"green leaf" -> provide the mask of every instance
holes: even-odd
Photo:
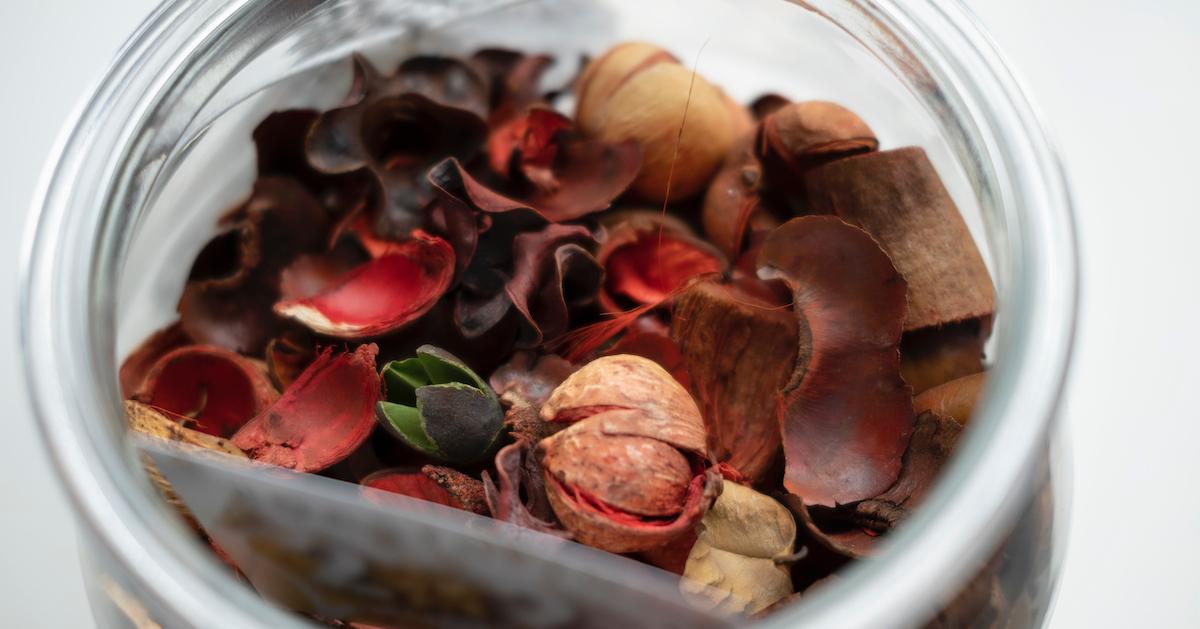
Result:
[[[390,431],[410,447],[439,459],[461,463],[471,463],[485,458],[494,448],[503,429],[503,410],[495,393],[479,376],[456,357],[434,346],[426,345],[418,348],[416,357],[390,362],[384,367],[385,399],[377,405],[377,417]]]
[[[377,406],[377,415],[390,430],[410,447],[435,457],[442,458],[441,452],[425,432],[418,409],[413,407],[381,401]]]

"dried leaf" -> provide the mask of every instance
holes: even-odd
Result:
[[[911,391],[899,376],[899,344],[905,313],[905,282],[875,241],[865,232],[833,217],[804,217],[791,220],[770,234],[759,253],[760,277],[783,279],[794,291],[794,308],[798,319],[801,348],[812,348],[808,355],[798,355],[796,372],[782,393],[783,444],[786,462],[784,486],[811,505],[835,506],[879,495],[896,479],[912,429]]]
[[[138,401],[187,418],[190,427],[200,432],[228,439],[243,425],[272,404],[279,397],[262,364],[218,347],[203,345],[187,345],[164,354],[147,373],[141,385],[132,397]]]
[[[295,320],[317,333],[344,339],[359,339],[387,334],[408,325],[428,312],[449,287],[454,270],[454,250],[442,239],[417,230],[410,241],[396,246],[392,251],[345,274],[329,290],[307,298],[278,302],[274,307],[276,313]]]
[[[730,612],[753,614],[792,594],[793,588],[788,566],[777,563],[775,559],[792,555],[796,537],[796,526],[789,511],[773,499],[736,483],[726,483],[723,492],[700,522],[698,538],[688,557],[680,587],[683,593],[701,595],[695,599]]]
[[[972,319],[990,317],[995,311],[995,297],[989,273],[962,217],[924,151],[917,146],[850,157],[833,162],[811,172],[805,178],[806,200],[812,212],[834,214],[872,234],[892,259],[898,271],[908,283],[908,315],[903,328],[907,331]]]
[[[353,352],[334,354],[326,348],[283,394],[276,403],[242,427],[231,440],[255,460],[305,472],[320,471],[348,457],[366,440],[374,426],[374,406],[379,397],[380,383],[375,368],[376,344],[361,345]]]
[[[781,443],[780,420],[776,410],[778,396],[795,368],[798,355],[809,356],[808,338],[799,336],[795,314],[725,285],[707,279],[695,282],[677,298],[673,312],[671,334],[678,344],[692,382],[691,389],[704,417],[709,451],[716,461],[730,465],[753,483],[761,483],[776,461]]]

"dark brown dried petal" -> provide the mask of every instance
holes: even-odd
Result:
[[[834,214],[872,234],[891,258],[908,285],[909,313],[903,329],[909,331],[991,316],[995,309],[995,298],[989,272],[961,215],[924,151],[916,146],[856,156],[829,163],[805,176],[806,199],[811,212]]]
[[[704,231],[708,239],[730,259],[735,259],[742,251],[753,222],[761,222],[769,217],[762,209],[760,194],[762,183],[762,167],[753,151],[753,136],[739,139],[738,146],[714,177],[705,195],[701,217]]]
[[[809,355],[798,355],[796,372],[782,393],[783,446],[786,460],[784,487],[803,498],[806,504],[833,507],[878,495],[896,480],[913,425],[911,391],[899,376],[899,345],[906,309],[905,282],[876,242],[865,232],[833,217],[804,217],[791,220],[770,234],[759,253],[760,277],[783,279],[793,290],[802,349],[811,348]]]
[[[542,76],[547,68],[555,62],[549,55],[527,55],[516,51],[494,48],[487,48],[477,51],[468,61],[485,80],[489,87],[489,122],[494,125],[514,117],[531,105],[542,100],[540,85]]]
[[[259,176],[277,176],[293,178],[302,183],[320,202],[331,215],[340,216],[345,215],[364,202],[370,188],[370,178],[363,172],[339,174],[329,174],[318,171],[309,163],[305,150],[305,141],[311,127],[320,115],[319,111],[307,109],[291,109],[272,113],[262,120],[253,132]]]
[[[487,472],[482,473],[487,504],[492,517],[515,525],[560,537],[569,539],[572,535],[558,526],[547,498],[540,464],[536,460],[533,449],[527,441],[520,440],[499,450],[495,459],[498,487]]]
[[[523,318],[530,333],[519,342],[519,346],[536,347],[546,338],[554,338],[569,330],[571,310],[593,304],[605,272],[585,246],[594,242],[590,233],[585,227],[551,224],[537,232],[528,232],[516,236],[513,245],[513,276],[505,285],[504,292]]]

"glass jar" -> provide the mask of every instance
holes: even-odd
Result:
[[[81,520],[94,608],[103,627],[150,620],[164,626],[291,626],[305,621],[269,604],[228,576],[155,495],[126,440],[115,373],[119,358],[151,330],[169,321],[191,259],[211,232],[215,216],[247,192],[253,177],[252,125],[269,111],[296,106],[327,107],[338,101],[350,78],[346,56],[365,50],[384,66],[410,52],[461,52],[486,44],[550,51],[560,59],[556,80],[567,80],[571,60],[626,39],[645,39],[664,45],[743,102],[765,90],[841,102],[865,117],[888,148],[914,143],[926,148],[975,234],[994,274],[1001,306],[989,354],[996,357],[982,405],[934,493],[873,560],[860,562],[798,604],[763,621],[768,626],[877,627],[927,623],[1039,625],[1050,605],[1064,512],[1062,458],[1055,450],[1055,421],[1073,341],[1077,290],[1074,237],[1068,189],[1040,122],[991,43],[960,4],[938,0],[661,0],[407,0],[168,0],[135,32],[69,126],[46,170],[23,256],[21,323],[28,384],[44,436]],[[996,587],[1004,591],[1000,608],[990,604]]]

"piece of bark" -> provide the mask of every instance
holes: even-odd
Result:
[[[995,309],[995,295],[987,267],[960,213],[924,151],[916,146],[864,154],[833,161],[806,174],[804,185],[807,207],[810,212],[834,214],[872,234],[892,259],[898,271],[908,283],[908,316],[905,323],[906,331],[991,316]]]
[[[800,341],[797,320],[794,313],[750,297],[731,287],[707,279],[694,283],[678,297],[674,308],[671,333],[679,347],[691,380],[691,389],[704,417],[710,453],[716,461],[730,465],[753,483],[761,483],[777,457],[781,441],[779,416],[775,411],[777,398],[795,367]]]

